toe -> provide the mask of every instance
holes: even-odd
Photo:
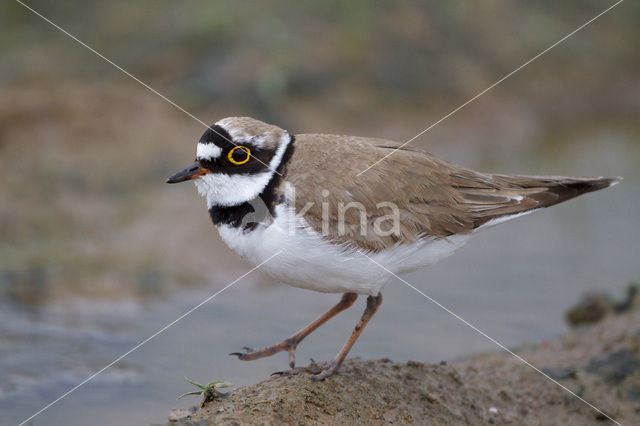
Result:
[[[325,374],[327,372],[323,372],[312,376],[312,380],[315,382],[321,381],[325,379],[325,378],[329,376]]]
[[[330,364],[328,368],[324,370],[319,373],[312,376],[312,380],[315,381],[321,381],[330,376],[334,375],[340,366],[340,364],[337,364],[335,361]]]
[[[272,373],[271,376],[275,376],[277,375],[282,377],[286,377],[293,376],[298,374],[305,373],[307,372],[306,368],[302,367],[296,367],[298,368],[293,368],[289,370],[284,371],[280,371]]]
[[[313,376],[312,375],[312,380],[315,382],[322,381],[326,378],[334,374],[333,372],[324,371],[320,373]]]

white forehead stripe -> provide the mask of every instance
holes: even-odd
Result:
[[[214,159],[220,157],[221,153],[222,153],[222,149],[216,145],[212,143],[207,144],[199,143],[197,145],[197,151],[196,155],[198,159],[210,159],[208,160]]]

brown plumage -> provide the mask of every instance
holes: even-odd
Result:
[[[607,187],[621,180],[597,177],[517,176],[481,173],[446,162],[430,154],[411,147],[403,147],[358,177],[360,172],[398,147],[396,142],[360,137],[314,134],[301,134],[296,136],[294,153],[286,168],[285,180],[293,184],[296,192],[295,210],[300,211],[313,202],[304,215],[305,220],[315,230],[324,234],[335,243],[350,245],[369,251],[379,251],[401,243],[412,243],[423,237],[444,238],[456,234],[467,234],[491,220],[553,205],[585,193]],[[394,203],[400,211],[400,233],[384,236],[374,232],[374,220],[391,213],[390,207],[376,207],[382,201]],[[360,210],[355,207],[343,208],[353,202],[361,203],[367,213],[366,235],[361,232]],[[338,211],[341,205],[344,216],[344,229],[339,229]],[[329,213],[329,220],[323,225],[323,202]]]

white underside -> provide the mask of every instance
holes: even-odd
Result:
[[[471,235],[457,235],[447,239],[433,240],[425,239],[415,244],[402,244],[391,249],[376,253],[367,253],[371,260],[358,251],[330,243],[319,234],[309,229],[301,218],[296,218],[282,204],[276,208],[275,221],[267,227],[259,226],[252,231],[244,232],[240,229],[228,226],[219,226],[219,232],[221,237],[229,247],[254,264],[259,264],[281,250],[283,252],[259,268],[275,279],[291,286],[322,292],[333,292],[337,293],[352,292],[376,296],[384,284],[391,280],[393,276],[377,265],[371,259],[396,274],[406,273],[433,264],[451,254],[469,239]]]

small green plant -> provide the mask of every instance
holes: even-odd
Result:
[[[201,384],[191,380],[186,377],[184,378],[191,384],[199,388],[200,390],[185,393],[181,395],[177,398],[178,400],[186,396],[191,395],[203,395],[203,399],[200,405],[201,408],[207,403],[225,395],[225,394],[217,390],[219,388],[225,388],[229,387],[234,386],[234,384],[226,381],[215,381],[211,382],[206,385]]]

